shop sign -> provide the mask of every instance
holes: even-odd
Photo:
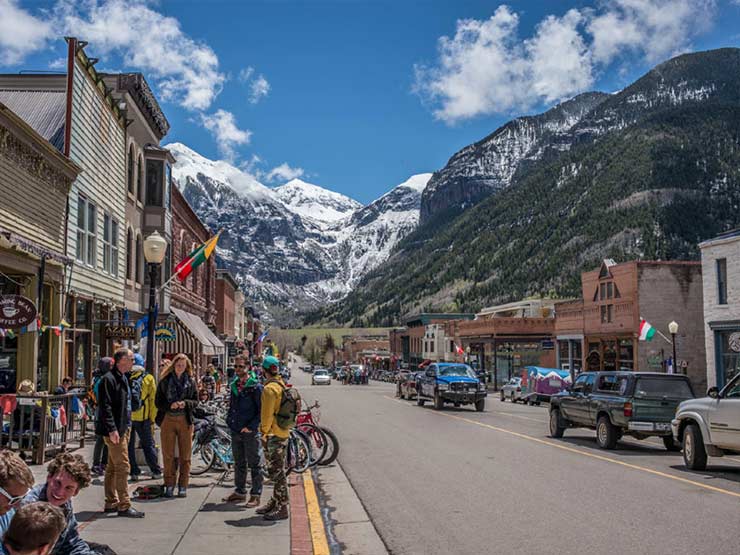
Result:
[[[15,329],[22,328],[29,325],[35,321],[37,316],[37,310],[35,304],[28,298],[18,295],[2,295],[0,298],[0,328],[9,329]]]
[[[105,337],[109,339],[135,340],[137,337],[136,328],[135,326],[107,324],[104,329]]]
[[[553,340],[542,340],[541,343],[541,348],[544,350],[554,350],[555,346]]]
[[[155,331],[155,336],[156,340],[165,341],[174,341],[176,338],[176,333],[173,327],[166,325],[158,325]]]

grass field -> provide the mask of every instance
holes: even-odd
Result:
[[[301,338],[305,335],[307,338],[306,345],[310,345],[315,342],[322,343],[327,334],[331,334],[338,349],[342,346],[342,337],[348,335],[360,336],[365,335],[383,335],[387,337],[388,331],[393,328],[312,328],[306,328],[286,329],[274,328],[270,329],[269,338],[279,346],[291,350],[297,350],[301,343]]]

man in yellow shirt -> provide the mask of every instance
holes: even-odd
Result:
[[[158,461],[158,457],[153,435],[153,428],[157,411],[155,406],[156,384],[154,377],[143,369],[143,358],[137,354],[134,361],[142,363],[133,366],[128,376],[132,407],[131,418],[132,424],[128,447],[129,455],[131,481],[138,481],[141,471],[136,461],[135,453],[136,437],[140,437],[140,443],[144,453],[147,464],[150,469],[152,479],[160,479],[162,475]]]
[[[263,361],[262,366],[265,373],[265,384],[261,399],[261,416],[260,429],[266,457],[269,477],[274,486],[272,499],[264,506],[255,512],[264,515],[264,519],[273,521],[287,519],[289,515],[289,501],[285,465],[287,443],[290,431],[279,426],[277,419],[285,386],[280,376],[279,369],[279,362],[274,356],[267,356]]]

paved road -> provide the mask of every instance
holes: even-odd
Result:
[[[592,431],[569,430],[561,441],[547,437],[547,409],[504,403],[490,396],[484,413],[464,408],[439,411],[394,399],[394,385],[374,382],[367,386],[310,386],[310,376],[294,368],[293,379],[307,401],[322,401],[322,423],[336,431],[341,443],[340,462],[391,553],[401,555],[509,553],[734,554],[740,552],[740,458],[710,459],[711,467],[705,472],[685,471],[680,454],[667,453],[660,442],[625,439],[614,452],[597,449]]]

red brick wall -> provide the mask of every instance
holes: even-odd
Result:
[[[218,334],[229,336],[233,336],[235,323],[235,290],[227,279],[220,279],[216,278],[216,327]]]

